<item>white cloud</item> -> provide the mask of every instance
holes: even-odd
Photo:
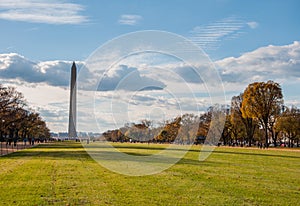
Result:
[[[232,17],[228,18],[226,18],[216,22],[207,25],[201,26],[197,26],[192,29],[190,38],[191,40],[202,48],[209,49],[213,49],[217,48],[217,43],[222,40],[222,38],[226,37],[231,36],[238,33],[244,26],[244,22],[236,18]]]
[[[259,23],[252,21],[250,22],[246,22],[238,18],[234,17],[228,17],[230,18],[225,18],[207,25],[199,26],[194,27],[190,32],[190,36],[189,38],[195,43],[202,48],[206,50],[213,50],[217,49],[221,41],[227,38],[228,39],[232,39],[236,38],[243,33],[246,26],[248,26],[253,29],[257,27]]]
[[[159,90],[163,89],[166,85],[163,83],[159,81],[146,76],[141,76],[140,73],[137,68],[131,67],[126,66],[128,65],[118,65],[118,66],[111,69],[106,72],[101,80],[99,85],[98,90],[102,91],[119,90],[135,91],[144,90]]]
[[[56,86],[68,86],[70,77],[70,70],[72,63],[71,61],[62,61],[58,60],[54,61],[36,62],[31,61],[20,55],[15,53],[10,53],[8,54],[0,54],[0,78],[5,79],[17,79],[22,80],[26,82],[33,83],[45,83],[49,85]],[[81,68],[83,64],[82,62],[76,62],[77,68]]]
[[[153,91],[142,91],[134,92],[130,91],[126,92],[116,91],[110,99],[107,95],[102,96],[100,95],[96,97],[97,101],[96,102],[88,112],[95,112],[90,114],[91,117],[95,115],[99,123],[98,127],[103,127],[104,125],[108,125],[107,129],[122,127],[125,123],[132,122],[137,122],[143,119],[150,119],[156,122],[161,122],[175,117],[181,114],[189,112],[197,113],[199,109],[202,113],[208,107],[209,97],[194,99],[191,97],[185,97],[180,94],[171,94],[164,90],[155,90]]]
[[[247,25],[252,29],[254,29],[258,27],[259,25],[257,22],[253,21],[249,22],[247,22]]]
[[[220,60],[215,63],[220,70],[223,81],[228,82],[245,82],[249,83],[255,81],[265,81],[271,79],[276,81],[283,82],[294,79],[295,80],[300,79],[300,43],[296,41],[289,45],[280,46],[276,46],[270,45],[271,46],[262,47],[251,52],[246,53],[237,58],[231,57]]]
[[[138,15],[128,14],[123,14],[125,15],[121,15],[119,20],[118,21],[120,24],[125,25],[130,25],[132,26],[138,24],[140,20],[141,21],[142,20],[142,16]]]
[[[80,14],[80,12],[84,10],[83,6],[78,4],[58,1],[56,0],[50,2],[43,0],[18,0],[14,1],[10,0],[0,0],[0,19],[15,21],[20,21],[36,23],[59,24],[79,24],[84,23],[88,21],[88,17]]]
[[[227,100],[230,100],[233,95],[237,95],[242,92],[251,83],[259,81],[265,81],[272,80],[279,83],[281,86],[284,94],[285,104],[289,105],[293,104],[299,106],[300,98],[299,100],[300,77],[300,43],[296,41],[293,43],[288,45],[278,46],[269,45],[271,46],[262,47],[250,52],[244,54],[239,57],[230,57],[215,62],[221,76],[225,90]]]

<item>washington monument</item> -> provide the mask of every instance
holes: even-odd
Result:
[[[71,74],[70,89],[70,96],[69,115],[69,120],[68,133],[68,137],[71,138],[77,138],[76,125],[76,108],[77,102],[76,98],[77,94],[77,85],[76,81],[77,71],[76,67],[75,62],[73,62],[71,70]]]

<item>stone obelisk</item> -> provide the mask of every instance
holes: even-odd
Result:
[[[68,137],[72,139],[73,138],[77,138],[76,125],[76,106],[77,102],[76,98],[77,94],[77,87],[76,82],[77,70],[75,62],[73,62],[71,70],[71,74],[70,89],[70,96],[69,115],[69,120],[68,133]]]

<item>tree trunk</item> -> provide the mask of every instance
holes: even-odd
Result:
[[[277,145],[277,141],[279,133],[280,132],[275,132],[274,145],[275,147],[279,146]]]
[[[268,149],[268,130],[266,126],[265,131],[265,145]]]
[[[269,128],[270,133],[271,131],[271,135],[274,145],[274,147],[277,147],[277,139],[279,132],[274,131],[274,129],[273,128]]]
[[[252,145],[252,142],[254,134],[255,126],[254,128],[250,127],[252,128],[249,128],[246,130],[248,143],[249,147],[253,146]]]

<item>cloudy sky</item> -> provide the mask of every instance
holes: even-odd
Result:
[[[87,1],[81,0],[50,1],[42,0],[0,0],[0,84],[14,86],[23,93],[31,107],[40,112],[52,131],[66,131],[68,119],[69,81],[72,61],[76,61],[79,72],[78,89],[78,126],[80,131],[89,131],[100,132],[120,126],[129,121],[137,121],[144,118],[160,121],[187,112],[200,113],[214,102],[229,103],[232,96],[241,93],[250,82],[273,80],[281,84],[286,104],[300,106],[300,36],[299,14],[300,3],[296,0],[275,1],[193,0],[184,1],[174,0],[159,1],[119,0],[108,1],[96,0]],[[163,33],[143,33],[142,30],[155,30]]]

